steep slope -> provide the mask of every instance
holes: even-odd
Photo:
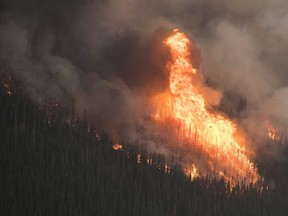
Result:
[[[24,96],[16,93],[9,95],[1,89],[0,99],[0,215],[61,215],[124,215],[145,215],[158,216],[177,215],[181,216],[190,215],[287,215],[287,199],[276,193],[265,191],[261,193],[252,187],[237,187],[232,190],[224,185],[224,181],[218,181],[208,178],[191,180],[181,173],[174,171],[166,173],[164,168],[165,164],[161,156],[153,156],[157,164],[137,163],[137,155],[141,150],[136,147],[119,151],[114,151],[107,135],[103,131],[99,139],[92,133],[87,132],[85,124],[73,127],[62,122],[60,115],[52,123],[47,121],[47,110],[41,109]],[[141,152],[143,162],[147,157],[147,153]]]

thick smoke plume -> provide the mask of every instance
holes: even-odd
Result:
[[[252,1],[220,0],[216,1],[200,0],[183,0],[179,1],[165,0],[156,1],[142,0],[43,0],[2,0],[0,4],[0,63],[2,67],[8,67],[18,79],[22,80],[27,92],[42,92],[61,101],[74,99],[76,111],[80,117],[85,109],[87,116],[102,127],[119,136],[137,138],[136,125],[149,111],[147,100],[149,96],[167,90],[168,86],[168,75],[165,65],[169,58],[169,53],[161,41],[168,32],[176,27],[181,29],[193,37],[201,51],[202,63],[200,67],[207,80],[207,85],[213,86],[223,93],[220,109],[237,120],[250,135],[252,147],[264,149],[263,143],[267,134],[263,123],[265,119],[271,121],[285,129],[288,123],[287,107],[288,95],[288,75],[286,71],[288,67],[288,3],[284,0],[256,0]]]

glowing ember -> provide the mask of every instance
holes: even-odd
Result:
[[[141,155],[139,153],[137,156],[137,163],[140,164],[141,162]]]
[[[264,123],[268,133],[268,136],[272,141],[284,143],[285,141],[285,137],[280,133],[279,129],[274,128],[271,122],[267,120],[268,121],[264,121],[266,122]]]
[[[122,150],[123,146],[119,144],[116,144],[112,146],[113,149],[117,151],[120,150]]]
[[[166,163],[165,166],[165,173],[166,173],[170,174],[171,170],[171,169]]]
[[[12,78],[9,73],[6,73],[2,71],[0,71],[0,86],[1,84],[0,88],[2,87],[5,92],[9,95],[13,95],[16,91]]]
[[[199,76],[198,72],[191,63],[190,54],[191,41],[187,38],[185,34],[180,32],[176,29],[171,36],[164,41],[170,50],[172,59],[168,66],[170,73],[170,90],[172,94],[171,99],[167,102],[165,110],[170,109],[162,113],[157,111],[155,117],[155,121],[165,121],[162,119],[172,118],[176,119],[178,123],[178,134],[182,134],[185,139],[189,139],[190,144],[196,147],[209,156],[209,159],[213,161],[214,167],[208,167],[215,173],[233,184],[242,181],[249,183],[257,183],[260,177],[253,163],[248,159],[248,151],[245,146],[239,143],[235,134],[238,126],[219,113],[215,114],[210,112],[206,109],[204,96],[200,94],[197,85],[193,84]],[[198,175],[196,166],[193,164],[185,171],[193,178]]]
[[[98,142],[99,141],[101,140],[101,137],[99,133],[95,130],[94,129],[95,136]]]

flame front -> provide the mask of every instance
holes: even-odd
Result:
[[[253,184],[259,181],[260,177],[257,170],[252,162],[248,159],[248,152],[244,145],[240,145],[235,136],[237,129],[237,125],[219,113],[215,114],[208,111],[205,105],[205,98],[199,91],[197,85],[193,84],[194,78],[199,77],[198,71],[192,66],[190,53],[191,41],[187,38],[185,34],[180,32],[176,29],[171,36],[163,42],[169,47],[171,54],[171,62],[167,65],[170,72],[170,86],[171,96],[173,103],[169,100],[169,104],[165,107],[171,109],[169,113],[180,123],[180,131],[186,138],[190,139],[192,144],[202,148],[200,149],[209,155],[210,160],[214,160],[209,164],[222,164],[216,167],[211,166],[210,169],[213,169],[218,175],[223,177],[231,182],[242,181],[248,182]],[[159,120],[159,111],[156,116]],[[193,163],[194,171],[196,168]]]

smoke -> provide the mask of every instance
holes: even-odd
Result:
[[[198,63],[206,78],[209,85],[216,87],[219,91],[203,88],[203,93],[209,97],[210,105],[217,106],[221,97],[219,93],[223,93],[221,108],[244,126],[253,139],[253,145],[261,149],[261,143],[265,141],[265,129],[262,123],[265,119],[272,120],[284,128],[288,125],[287,109],[288,93],[287,87],[288,81],[288,60],[288,23],[287,2],[283,0],[256,0],[252,1],[220,0],[212,2],[208,0],[183,0],[179,1],[165,0],[156,1],[142,0],[48,0],[5,0],[0,3],[0,63],[8,66],[18,79],[23,81],[26,91],[36,90],[62,101],[73,98],[75,102],[76,113],[80,116],[86,109],[88,117],[117,136],[137,138],[136,126],[142,117],[148,113],[147,100],[151,94],[167,90],[168,84],[168,74],[165,67],[170,52],[162,45],[162,40],[172,28],[179,28],[191,36],[201,51],[202,64]]]
[[[0,61],[2,66],[7,66],[24,85],[26,91],[31,94],[44,93],[63,102],[74,99],[76,115],[81,116],[85,109],[88,119],[93,119],[95,124],[118,136],[133,139],[136,135],[136,125],[138,120],[146,114],[145,106],[146,100],[146,94],[150,93],[150,87],[154,91],[160,91],[167,87],[168,76],[165,72],[165,63],[168,56],[157,36],[151,35],[146,39],[133,29],[115,22],[109,24],[109,17],[117,5],[111,2],[57,1],[7,1],[2,2],[0,24]],[[125,14],[126,8],[117,12],[119,17]],[[126,18],[122,18],[119,22],[125,22]],[[163,34],[159,31],[157,35]]]

